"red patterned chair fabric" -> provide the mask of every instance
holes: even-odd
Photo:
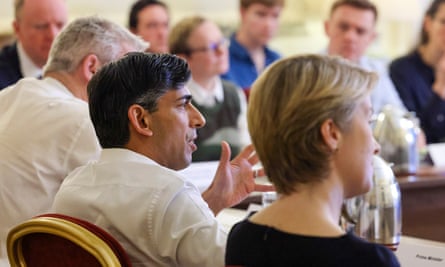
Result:
[[[7,245],[9,261],[12,267],[20,266],[21,267],[51,267],[58,266],[71,267],[84,266],[131,267],[130,261],[124,249],[111,235],[101,228],[89,222],[76,218],[60,214],[42,214],[17,226],[10,231],[8,235]]]

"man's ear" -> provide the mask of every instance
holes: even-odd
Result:
[[[324,27],[325,35],[329,37],[329,19],[328,19],[324,21]]]
[[[138,133],[145,136],[152,136],[153,132],[151,128],[151,122],[150,113],[141,106],[136,104],[134,104],[129,107],[128,112],[128,116],[130,124],[131,129],[132,128]]]
[[[339,128],[337,127],[332,119],[327,119],[327,120],[323,122],[320,128],[320,131],[326,145],[331,151],[336,151],[339,147],[341,145],[342,133],[341,133]]]
[[[247,12],[247,8],[243,7],[240,6],[239,8],[240,20],[243,21],[245,20],[245,16],[247,15],[245,15]]]
[[[431,29],[433,20],[432,19],[430,16],[425,16],[422,23],[423,31],[425,31],[427,35],[428,33],[429,35],[429,33]]]
[[[89,81],[91,80],[92,76],[96,73],[100,66],[100,62],[97,56],[93,54],[89,54],[83,59],[82,64],[82,73],[86,80]]]
[[[20,26],[18,21],[15,19],[14,20],[12,23],[13,28],[14,32],[16,35],[19,34],[20,30]]]

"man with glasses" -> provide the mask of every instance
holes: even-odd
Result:
[[[198,148],[193,155],[193,161],[205,161],[218,160],[221,153],[221,141],[226,140],[230,145],[234,156],[245,146],[250,143],[246,120],[246,99],[241,90],[231,82],[221,79],[220,75],[228,70],[228,42],[223,36],[222,32],[216,24],[200,16],[194,16],[182,20],[173,27],[169,40],[169,46],[172,53],[184,58],[188,62],[192,76],[187,85],[193,97],[192,102],[204,116],[206,120],[206,126],[198,129],[198,137],[196,141]]]
[[[42,73],[42,69],[48,58],[50,47],[55,37],[61,30],[67,22],[68,16],[66,2],[65,0],[14,0],[15,17],[13,24],[13,28],[18,41],[8,46],[4,47],[0,54],[0,89],[15,83],[20,79],[24,77],[41,77]]]

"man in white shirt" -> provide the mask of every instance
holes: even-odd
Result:
[[[338,0],[332,4],[329,18],[325,22],[325,31],[329,41],[327,51],[328,55],[337,55],[356,63],[368,71],[372,71],[377,73],[379,77],[378,83],[372,92],[371,96],[374,112],[378,113],[384,105],[391,105],[406,110],[389,76],[387,66],[384,62],[365,56],[366,50],[376,37],[375,26],[377,18],[377,8],[373,3],[367,0]]]
[[[4,47],[0,52],[0,90],[16,82],[23,77],[41,77],[43,67],[47,61],[51,45],[56,35],[60,32],[67,22],[68,16],[66,0],[14,0],[14,6],[15,18],[13,22],[13,27],[17,42]]]
[[[101,149],[89,118],[86,87],[93,74],[104,64],[116,59],[130,51],[144,51],[148,45],[125,28],[106,20],[94,17],[88,17],[73,21],[57,37],[51,49],[49,59],[44,71],[44,78],[40,80],[33,78],[25,78],[0,92],[0,155],[0,258],[6,258],[5,244],[8,231],[15,225],[33,216],[49,211],[55,194],[63,180],[69,172],[93,159],[97,159]]]
[[[254,190],[271,190],[270,186],[255,184],[252,166],[259,161],[252,146],[248,146],[230,162],[230,148],[226,142],[221,142],[222,150],[220,161],[212,184],[201,194],[195,186],[180,175],[177,171],[186,168],[191,162],[192,154],[197,148],[194,142],[197,136],[197,129],[204,126],[205,120],[199,112],[191,103],[192,96],[185,85],[191,75],[186,60],[169,54],[130,53],[122,59],[105,66],[93,77],[88,86],[90,115],[100,143],[103,149],[99,160],[77,169],[65,179],[54,201],[54,211],[90,221],[106,229],[121,242],[131,259],[133,266],[224,266],[224,256],[227,233],[214,216],[223,209],[237,204]]]

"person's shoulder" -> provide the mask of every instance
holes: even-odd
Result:
[[[370,71],[381,72],[386,71],[389,64],[389,60],[387,58],[379,56],[363,56],[360,60],[360,66]]]
[[[11,68],[15,69],[19,69],[19,59],[16,42],[5,46],[1,49],[0,54],[0,72],[8,71],[9,73]]]
[[[16,42],[12,44],[6,45],[0,50],[0,61],[2,64],[6,61],[18,60],[18,55]]]
[[[417,52],[414,51],[407,54],[402,55],[393,59],[389,64],[390,68],[394,68],[395,67],[400,68],[400,67],[404,68],[405,67],[409,67],[418,57]]]
[[[244,60],[247,58],[249,58],[249,54],[247,50],[242,44],[237,41],[235,37],[236,37],[235,33],[231,36],[230,40],[229,49],[229,54],[230,60],[231,62],[235,60]]]
[[[19,61],[16,44],[14,43],[9,45],[4,46],[0,52],[0,89],[4,88],[9,85],[13,84],[22,77],[20,69]]]
[[[221,79],[222,85],[224,90],[228,90],[232,92],[236,92],[242,89],[233,82],[233,81],[223,78]]]
[[[266,57],[270,59],[271,60],[277,60],[281,58],[283,56],[276,50],[275,50],[268,46],[266,46],[265,49],[266,53]]]
[[[27,77],[17,81],[14,86],[4,89],[4,93],[0,95],[0,99],[9,100],[13,99],[16,103],[24,108],[37,112],[41,112],[41,115],[48,119],[52,118],[54,121],[58,121],[58,125],[66,121],[65,125],[72,125],[76,127],[83,124],[86,119],[89,120],[89,113],[88,104],[84,101],[72,95],[62,84],[48,78],[41,80],[31,77]]]
[[[395,255],[391,250],[384,246],[379,244],[369,242],[360,238],[355,236],[355,235],[350,233],[345,237],[349,240],[350,244],[350,248],[354,250],[350,252],[360,256],[361,259],[369,265],[366,266],[380,266],[385,267],[383,266],[394,267],[399,267],[400,265]]]
[[[255,234],[259,229],[263,231],[265,227],[257,224],[252,223],[247,219],[249,218],[245,218],[245,219],[238,222],[233,225],[229,232],[228,239],[233,240],[245,240],[246,236],[255,236]]]
[[[173,192],[185,189],[195,191],[199,191],[195,184],[190,181],[183,173],[165,167],[153,162],[150,167],[152,171],[157,173],[159,175],[153,175],[159,177],[159,182],[165,186],[173,190]]]

